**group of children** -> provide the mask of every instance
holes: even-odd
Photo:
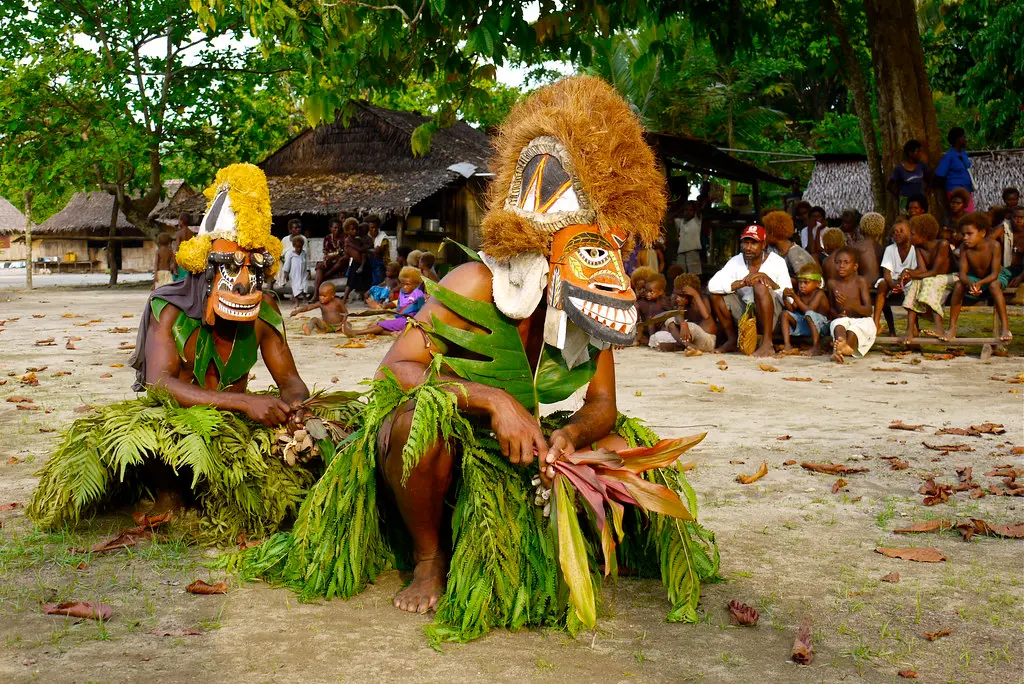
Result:
[[[746,279],[731,273],[725,279],[747,287],[760,276],[781,299],[769,328],[782,339],[780,355],[801,354],[794,340],[805,339],[811,344],[805,355],[827,354],[822,340],[832,338],[831,355],[837,363],[852,355],[863,356],[873,346],[884,315],[890,334],[896,334],[892,306],[902,304],[908,312],[907,330],[901,339],[905,344],[922,334],[948,341],[955,338],[962,305],[991,300],[1000,322],[999,339],[1004,342],[1012,340],[1004,290],[1018,287],[1024,279],[1024,206],[1018,205],[1016,192],[1003,194],[1008,206],[990,214],[960,212],[952,229],[944,232],[922,199],[911,202],[912,216],[898,216],[889,232],[891,243],[882,248],[886,220],[878,213],[867,214],[847,228],[824,228],[823,217],[808,216],[801,246],[793,242],[794,219],[782,211],[765,214],[764,225],[744,233],[743,239],[760,240],[765,248],[764,258],[756,262]],[[714,303],[715,294],[701,287],[697,276],[685,274],[674,277],[669,295],[666,278],[652,269],[640,267],[631,274],[642,324],[639,342],[664,351],[684,351],[688,355],[735,349],[734,326],[753,314],[753,305],[735,312]],[[772,252],[784,258],[792,280],[754,272],[766,265]],[[923,331],[918,327],[921,315],[932,319],[933,329]],[[944,308],[949,299],[949,326],[944,328]]]

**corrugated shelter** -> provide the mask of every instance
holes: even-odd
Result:
[[[340,214],[359,215],[374,213],[384,218],[386,232],[399,232],[402,243],[434,249],[445,234],[465,242],[471,240],[479,221],[479,198],[483,188],[490,148],[487,134],[459,121],[434,133],[429,153],[416,158],[411,151],[413,130],[432,119],[416,113],[394,111],[358,102],[355,114],[346,122],[340,116],[332,123],[302,132],[259,164],[267,175],[276,234],[284,235],[287,219],[298,217],[317,234],[325,234],[329,219]],[[205,199],[200,195],[180,202],[174,201],[160,215],[167,218],[185,210],[199,217],[206,209]],[[439,221],[443,232],[427,233],[426,228],[431,218]]]
[[[838,217],[845,208],[853,208],[863,213],[875,211],[866,159],[863,155],[849,154],[815,155],[815,166],[803,198],[812,204],[825,208],[829,217]],[[1024,151],[968,152],[972,162],[972,174],[976,183],[975,204],[979,210],[987,210],[992,206],[1002,205],[1002,189],[1011,186],[1024,189]]]

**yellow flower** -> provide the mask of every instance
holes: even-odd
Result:
[[[268,235],[265,241],[264,248],[273,258],[274,262],[268,273],[268,278],[274,278],[281,268],[281,259],[283,251],[283,244],[278,238]]]
[[[175,258],[178,265],[191,272],[197,274],[203,272],[206,268],[208,255],[210,251],[212,243],[208,236],[196,236],[180,244],[178,251]]]
[[[221,186],[227,186],[232,210],[235,215],[237,234],[236,242],[244,249],[256,249],[265,248],[270,237],[272,214],[266,177],[261,169],[251,164],[241,163],[227,166],[218,172],[214,182],[204,193],[211,204]]]

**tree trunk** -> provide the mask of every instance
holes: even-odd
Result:
[[[31,290],[33,286],[32,279],[32,272],[33,268],[32,259],[32,209],[33,191],[27,189],[24,193],[24,211],[26,218],[25,234],[26,248],[26,288]]]
[[[878,93],[878,111],[882,145],[882,161],[884,169],[893,169],[902,159],[902,147],[908,140],[915,139],[921,142],[926,152],[929,165],[934,169],[944,150],[938,127],[933,98],[925,69],[924,55],[917,20],[915,0],[864,0],[867,26]],[[932,213],[941,220],[945,214],[944,201],[934,193],[930,203]]]
[[[836,0],[823,0],[823,6],[828,22],[832,25],[837,37],[845,64],[844,79],[853,102],[865,148],[875,210],[887,214],[885,185],[881,155],[879,151],[869,95],[864,74],[852,45],[846,25]]]
[[[119,259],[121,246],[119,241],[112,239],[108,239],[107,244],[107,258],[109,273],[109,287],[116,287],[119,269]],[[117,231],[117,225],[119,210],[119,204],[115,196],[114,199],[108,234],[110,238],[116,237]]]

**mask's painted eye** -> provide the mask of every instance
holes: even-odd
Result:
[[[233,260],[229,262],[221,264],[220,267],[221,276],[227,279],[234,281],[238,276],[242,267],[235,264]]]
[[[240,251],[236,251],[233,256],[233,261],[236,266],[240,268],[245,262],[245,253]]]
[[[603,248],[591,246],[580,248],[577,253],[580,259],[588,266],[596,268],[605,265],[608,261],[610,257],[609,251]]]
[[[263,252],[254,252],[251,256],[252,262],[258,267],[263,267],[265,260]]]

